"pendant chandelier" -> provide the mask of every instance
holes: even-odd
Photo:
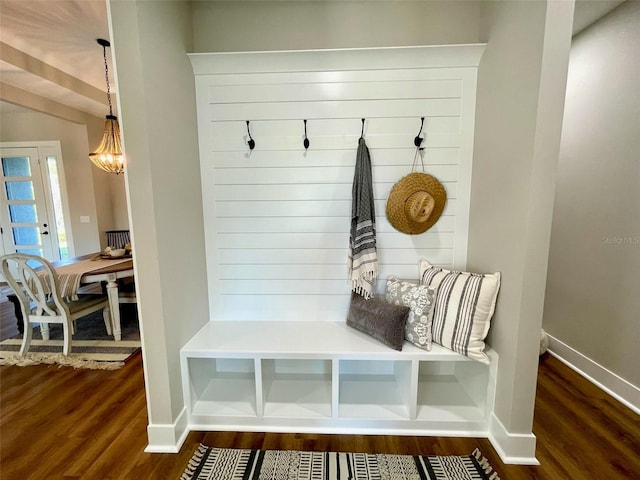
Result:
[[[107,96],[109,108],[109,113],[106,117],[103,136],[101,142],[95,152],[89,154],[89,157],[93,164],[106,172],[118,174],[124,172],[124,156],[122,151],[119,126],[117,116],[113,115],[109,81],[106,47],[110,47],[110,41],[102,39],[97,39],[97,43],[103,47],[103,51],[107,92]]]

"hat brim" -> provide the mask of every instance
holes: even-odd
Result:
[[[401,232],[413,235],[423,233],[433,226],[437,221],[443,212],[447,197],[445,188],[435,177],[424,173],[414,172],[399,180],[392,188],[386,203],[386,211],[387,219],[394,228]],[[413,220],[406,214],[405,203],[409,197],[419,191],[425,191],[434,198],[434,207],[428,219],[424,222],[417,222]]]

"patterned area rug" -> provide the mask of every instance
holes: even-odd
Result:
[[[111,370],[121,368],[127,359],[136,353],[141,347],[137,315],[133,305],[122,305],[121,311],[122,341],[115,342],[112,336],[107,335],[106,330],[101,312],[96,312],[77,321],[77,332],[73,336],[71,353],[67,358],[62,353],[63,336],[61,325],[51,324],[50,329],[50,339],[45,341],[41,337],[39,328],[34,328],[30,350],[24,358],[19,356],[22,335],[0,342],[0,365],[11,365],[26,366],[38,364],[57,364],[61,366],[71,366],[75,368]]]
[[[356,453],[318,452],[268,450],[226,449],[208,447],[200,444],[180,480],[375,480],[500,480],[497,474],[477,449],[471,455],[465,456],[420,456]]]

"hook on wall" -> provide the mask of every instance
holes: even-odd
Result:
[[[304,119],[304,139],[303,143],[305,150],[309,148],[310,144],[310,142],[308,138],[307,137],[307,121],[308,120]]]
[[[363,138],[364,132],[365,122],[365,118],[363,118],[361,119],[362,125],[361,134],[360,138]]]
[[[246,121],[247,130],[249,138],[248,142],[247,142],[250,149],[251,150],[253,150],[254,149],[256,144],[251,135],[250,129],[249,127],[250,121]]]
[[[414,145],[419,149],[424,139],[423,137],[420,137],[421,133],[422,133],[425,117],[421,117],[421,124],[420,129],[417,136],[414,139]]]

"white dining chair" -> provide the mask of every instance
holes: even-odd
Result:
[[[19,301],[24,323],[23,339],[20,350],[20,356],[25,356],[30,347],[34,325],[39,324],[43,339],[48,339],[50,323],[62,324],[63,332],[63,353],[66,357],[71,351],[71,343],[76,320],[96,311],[103,310],[103,317],[107,331],[111,332],[111,316],[107,295],[87,294],[78,296],[77,300],[71,300],[61,296],[58,276],[54,268],[45,258],[28,254],[15,253],[0,257],[0,263],[3,275],[13,290]]]

